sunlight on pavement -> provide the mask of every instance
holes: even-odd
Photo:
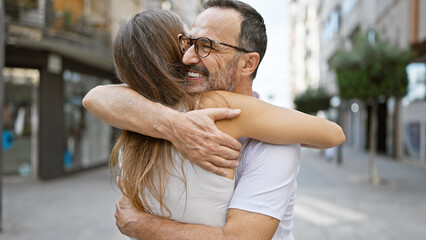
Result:
[[[340,206],[330,202],[318,198],[303,196],[299,195],[297,198],[294,213],[295,217],[313,224],[321,226],[328,226],[336,224],[342,222],[356,222],[361,221],[367,218],[367,215],[358,211]]]

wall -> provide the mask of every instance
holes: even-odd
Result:
[[[420,162],[426,163],[426,116],[425,112],[426,106],[426,101],[419,101],[414,103],[413,103],[408,106],[403,108],[402,113],[402,118],[404,133],[404,149],[407,157]]]
[[[419,40],[421,41],[425,41],[426,39],[426,1],[423,0],[419,0],[419,6],[420,4],[419,11]]]
[[[397,1],[396,5],[390,6],[377,20],[376,25],[376,29],[381,36],[397,46],[404,49],[408,48],[410,45],[410,26],[410,20],[409,16],[410,12],[410,1]]]
[[[3,0],[0,0],[0,107],[1,105],[2,107],[4,103],[3,104],[4,88],[3,71],[5,54],[4,51],[5,36],[4,21],[5,21],[4,16],[5,16],[4,11]],[[2,144],[1,135],[0,138],[0,233],[2,232],[3,220],[3,206],[2,202],[3,196],[3,183],[2,179],[3,173],[3,155]],[[1,110],[0,113],[0,136],[2,133],[3,125],[3,106]]]

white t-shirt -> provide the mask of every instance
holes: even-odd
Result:
[[[241,138],[240,141],[243,145],[242,155],[240,159],[240,165],[237,169],[235,181],[214,174],[203,169],[187,160],[182,161],[179,154],[174,154],[175,170],[169,180],[164,200],[171,213],[171,219],[181,222],[207,225],[221,227],[225,224],[228,207],[263,214],[278,219],[280,223],[274,236],[273,240],[292,240],[293,212],[297,186],[296,179],[299,170],[300,150],[300,145],[274,145],[247,138]],[[155,215],[162,216],[159,203],[151,197],[150,205]],[[182,165],[187,179],[187,192],[185,189],[181,169]],[[145,193],[148,199],[149,193]],[[234,184],[236,184],[234,193]]]
[[[262,214],[278,219],[280,223],[274,236],[273,239],[286,240],[292,240],[293,212],[293,208],[295,200],[297,184],[296,179],[299,170],[300,152],[300,145],[274,145],[247,138],[239,139],[243,145],[242,155],[239,166],[236,172],[236,188],[229,207]]]
[[[169,209],[171,214],[170,219],[184,223],[199,224],[214,226],[219,227],[223,227],[226,222],[226,217],[230,200],[233,194],[235,183],[235,179],[229,179],[215,174],[205,170],[187,160],[180,160],[183,158],[174,150],[173,158],[175,165],[166,187],[165,195],[163,200],[165,204]],[[164,209],[162,214],[159,202],[147,191],[145,191],[149,204],[155,215],[169,217],[169,213]],[[186,188],[185,190],[184,177],[186,178]],[[182,166],[184,171],[182,172]]]

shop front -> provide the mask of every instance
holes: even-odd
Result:
[[[3,71],[5,92],[3,108],[4,121],[2,135],[3,175],[15,175],[28,178],[41,179],[51,179],[90,168],[107,165],[112,143],[112,127],[104,123],[85,110],[82,104],[82,99],[88,91],[97,85],[111,83],[114,75],[111,69],[98,68],[69,58],[60,54],[47,51],[19,48],[6,48],[6,65]]]

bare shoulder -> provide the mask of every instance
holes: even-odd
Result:
[[[200,100],[200,108],[219,108],[223,107],[232,108],[237,108],[242,106],[240,105],[245,105],[251,101],[256,101],[257,99],[253,97],[248,96],[241,94],[225,91],[210,91],[202,94]]]
[[[215,108],[230,107],[230,100],[228,96],[228,92],[224,91],[211,91],[203,93],[202,92],[200,99],[199,108],[203,109],[208,108]]]

